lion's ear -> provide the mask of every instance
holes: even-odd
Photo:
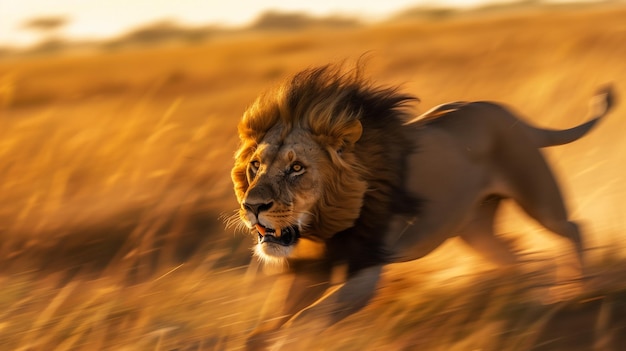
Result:
[[[354,120],[348,124],[342,132],[343,136],[343,140],[346,146],[352,146],[361,138],[363,130],[362,123],[358,120]]]

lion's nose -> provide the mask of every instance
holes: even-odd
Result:
[[[269,210],[273,205],[273,202],[263,203],[254,203],[244,202],[243,205],[246,210],[249,211],[255,215],[258,216],[261,212]]]

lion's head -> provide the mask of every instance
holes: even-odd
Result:
[[[307,242],[324,242],[337,233],[353,226],[361,214],[368,183],[368,173],[375,168],[364,165],[356,150],[360,140],[367,139],[362,123],[364,112],[398,108],[408,97],[396,95],[392,89],[374,88],[361,79],[357,70],[343,75],[338,67],[326,66],[303,71],[276,88],[260,96],[245,113],[238,127],[241,144],[236,154],[232,177],[240,206],[239,213],[241,219],[258,239],[255,251],[258,256],[265,259],[278,259],[298,256]],[[379,106],[365,106],[369,101]]]

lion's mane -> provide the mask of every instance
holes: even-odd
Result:
[[[302,71],[275,88],[263,94],[247,109],[238,127],[241,143],[235,157],[236,161],[232,173],[236,194],[240,202],[249,186],[246,175],[246,168],[255,149],[272,128],[281,128],[281,135],[286,136],[296,127],[310,132],[311,138],[327,151],[332,162],[319,172],[323,175],[323,195],[313,210],[313,222],[308,229],[310,235],[326,242],[328,258],[332,261],[345,261],[352,272],[367,266],[385,261],[385,253],[382,241],[393,213],[415,213],[418,202],[416,197],[403,191],[406,174],[405,156],[414,151],[415,142],[409,138],[407,127],[403,125],[408,120],[407,105],[417,99],[413,96],[401,94],[394,88],[375,86],[363,77],[359,68],[346,72],[334,64]]]

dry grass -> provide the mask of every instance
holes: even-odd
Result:
[[[371,77],[384,84],[399,84],[422,99],[418,112],[444,101],[482,99],[505,101],[537,124],[560,129],[583,121],[588,98],[600,84],[615,82],[619,96],[626,96],[623,84],[626,79],[626,9],[616,4],[579,10],[528,10],[521,13],[476,14],[443,21],[401,22],[338,30],[248,34],[194,46],[178,46],[95,55],[46,57],[0,62],[0,287],[0,350],[221,350],[241,348],[244,335],[253,327],[271,286],[271,278],[257,279],[247,268],[249,239],[224,228],[220,215],[230,216],[236,206],[229,179],[232,153],[236,145],[235,126],[243,110],[260,90],[287,74],[312,65],[354,59],[368,52]],[[591,270],[596,277],[587,291],[561,303],[544,304],[553,274],[553,259],[563,247],[537,226],[507,209],[499,220],[500,231],[517,240],[521,249],[544,261],[511,273],[493,272],[453,242],[423,261],[389,267],[377,301],[316,341],[312,348],[335,350],[421,349],[432,350],[591,350],[609,350],[623,340],[626,323],[626,272],[623,268],[626,224],[623,213],[626,141],[623,137],[626,109],[623,103],[589,138],[546,152],[562,181],[574,217],[583,221],[592,255]]]

